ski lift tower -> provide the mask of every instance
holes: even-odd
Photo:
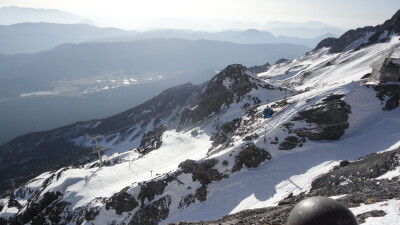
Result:
[[[103,165],[101,152],[106,150],[108,149],[99,146],[98,143],[97,139],[103,137],[100,135],[94,135],[96,136],[92,136],[91,139],[95,141],[96,145],[96,147],[94,147],[93,152],[96,153],[97,151],[99,158],[99,162],[101,168]]]

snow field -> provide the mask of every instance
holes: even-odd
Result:
[[[127,153],[119,154],[115,154],[107,159],[111,160],[117,158],[121,155],[127,161],[122,163],[111,166],[79,169],[69,169],[63,172],[59,179],[51,183],[44,191],[49,191],[65,193],[63,200],[72,203],[73,208],[84,206],[97,197],[109,197],[113,194],[120,191],[124,187],[129,186],[133,184],[152,179],[156,176],[176,170],[181,162],[187,159],[199,160],[204,157],[208,149],[211,145],[208,136],[204,133],[194,138],[188,133],[179,133],[172,131],[166,131],[163,136],[163,143],[160,149],[153,151],[142,157],[137,157],[138,154],[134,151]],[[131,156],[135,160],[129,160]]]

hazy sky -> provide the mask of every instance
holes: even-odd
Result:
[[[14,6],[38,8],[58,9],[70,12],[86,17],[119,22],[123,25],[136,24],[141,21],[164,17],[174,17],[190,19],[212,19],[233,20],[263,24],[269,21],[277,20],[294,22],[319,21],[345,29],[358,27],[368,25],[376,25],[391,17],[400,7],[400,0],[285,0],[170,0],[0,0],[0,7],[7,6]]]

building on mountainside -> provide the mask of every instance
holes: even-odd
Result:
[[[400,58],[385,57],[385,58],[379,60],[371,64],[372,70],[371,75],[369,79],[371,81],[400,81]]]

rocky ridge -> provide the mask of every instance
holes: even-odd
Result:
[[[372,45],[376,43],[383,42],[387,41],[389,36],[400,33],[400,9],[392,17],[392,18],[384,22],[382,25],[378,25],[374,27],[370,26],[353,30],[348,31],[338,38],[328,38],[321,41],[312,51],[316,51],[324,47],[329,47],[331,53],[337,53],[345,51],[350,47],[357,50],[361,48],[366,47]],[[363,42],[355,43],[361,39],[365,39]]]

